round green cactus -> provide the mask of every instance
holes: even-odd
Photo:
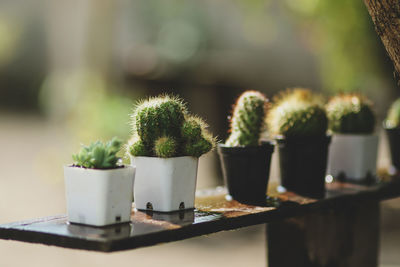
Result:
[[[139,103],[134,111],[132,116],[133,132],[133,138],[130,143],[128,151],[133,156],[152,156],[164,158],[182,156],[191,156],[198,157],[212,149],[215,145],[215,139],[207,133],[205,121],[197,117],[189,115],[185,105],[182,100],[176,97],[166,95],[162,95]]]
[[[152,98],[139,104],[134,112],[133,119],[134,129],[145,145],[151,147],[158,138],[164,136],[173,136],[179,137],[180,133],[180,129],[184,121],[185,115],[187,112],[186,108],[182,101],[177,98],[166,95],[164,96]]]
[[[289,90],[275,97],[275,102],[272,106],[267,118],[267,122],[268,128],[271,134],[276,136],[280,135],[286,138],[321,136],[326,134],[328,123],[327,117],[321,97],[312,93],[309,89],[296,88],[295,89]]]
[[[264,120],[265,118],[268,100],[261,92],[249,90],[243,93],[238,99],[234,107],[233,114],[232,114],[230,131],[231,133],[226,142],[226,146],[257,146],[260,140],[260,136],[264,128]]]
[[[341,94],[330,99],[326,107],[329,120],[329,128],[333,133],[356,134],[370,134],[374,131],[375,121],[375,115],[373,111],[371,102],[365,96],[358,94]]]
[[[386,118],[385,122],[385,126],[388,128],[393,128],[400,127],[400,98],[397,99],[397,100],[393,102],[388,112],[387,118]]]
[[[158,157],[166,158],[173,157],[177,154],[177,142],[171,137],[166,137],[168,136],[164,137],[160,137],[160,138],[156,140],[154,148],[155,155]]]

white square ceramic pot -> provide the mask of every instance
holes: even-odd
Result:
[[[133,194],[133,185],[135,174],[135,169],[131,166],[126,166],[121,168],[104,170],[83,168],[79,167],[65,166],[64,172],[66,191],[66,196],[68,219],[69,222],[96,226],[102,226],[126,222],[130,222]]]
[[[198,158],[187,156],[182,157],[167,158],[147,157],[131,157],[131,162],[136,168],[134,191],[135,208],[142,210],[151,210],[163,212],[169,212],[178,210],[194,208],[194,203],[196,186],[198,163]]]
[[[330,147],[328,159],[328,173],[334,177],[344,176],[347,179],[357,181],[362,181],[369,177],[376,177],[377,152],[378,148],[378,136],[374,135],[343,134],[336,134],[332,136],[332,141]]]

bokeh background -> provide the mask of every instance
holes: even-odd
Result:
[[[356,91],[364,93],[374,101],[379,122],[383,119],[390,104],[400,93],[393,76],[393,67],[378,38],[363,2],[356,0],[254,0],[250,1],[238,0],[201,1],[189,0],[68,0],[1,0],[0,8],[0,223],[65,213],[63,174],[62,165],[71,162],[71,154],[79,148],[80,144],[99,139],[104,140],[114,136],[127,140],[130,134],[129,115],[135,102],[141,98],[166,92],[178,94],[187,101],[191,111],[205,118],[210,125],[210,130],[223,141],[227,135],[228,123],[227,118],[234,100],[245,88],[259,90],[271,97],[280,90],[295,86],[308,87],[327,96],[344,91]],[[106,266],[128,264],[140,266],[265,266],[266,260],[264,225],[132,251],[109,254],[86,252],[0,240],[0,266]],[[400,266],[400,198],[382,203],[381,266]],[[205,188],[223,184],[215,151],[201,158],[197,188]],[[378,123],[377,132],[381,137],[379,156],[379,167],[384,168],[389,165],[386,139]],[[279,179],[275,159],[271,175],[273,180]]]

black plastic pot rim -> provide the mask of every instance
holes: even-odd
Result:
[[[218,144],[218,149],[221,153],[226,154],[235,154],[250,153],[248,154],[255,153],[259,153],[266,150],[271,153],[272,153],[274,149],[274,145],[273,141],[262,141],[260,145],[256,146],[233,146],[235,147],[224,145],[226,144]]]
[[[288,138],[284,136],[276,136],[276,141],[278,144],[289,143],[294,143],[298,144],[307,143],[326,142],[330,143],[332,136],[333,135],[327,134],[326,135],[320,136],[316,136],[296,137],[290,137]]]

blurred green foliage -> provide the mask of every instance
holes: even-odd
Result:
[[[382,50],[380,42],[374,30],[374,26],[363,1],[355,1],[337,0],[333,1],[315,0],[285,0],[286,6],[295,20],[297,26],[301,31],[302,39],[316,56],[320,66],[321,80],[324,89],[331,90],[352,91],[356,89],[362,90],[371,86],[376,86],[377,80],[381,79],[385,70]]]
[[[84,70],[79,72],[67,73],[55,73],[50,75],[43,84],[39,99],[43,111],[51,118],[62,121],[66,120],[68,129],[75,135],[80,142],[87,142],[95,138],[108,139],[114,136],[119,136],[126,141],[130,133],[129,116],[132,109],[132,104],[140,93],[136,92],[132,92],[128,93],[108,83],[106,79],[100,73]]]

